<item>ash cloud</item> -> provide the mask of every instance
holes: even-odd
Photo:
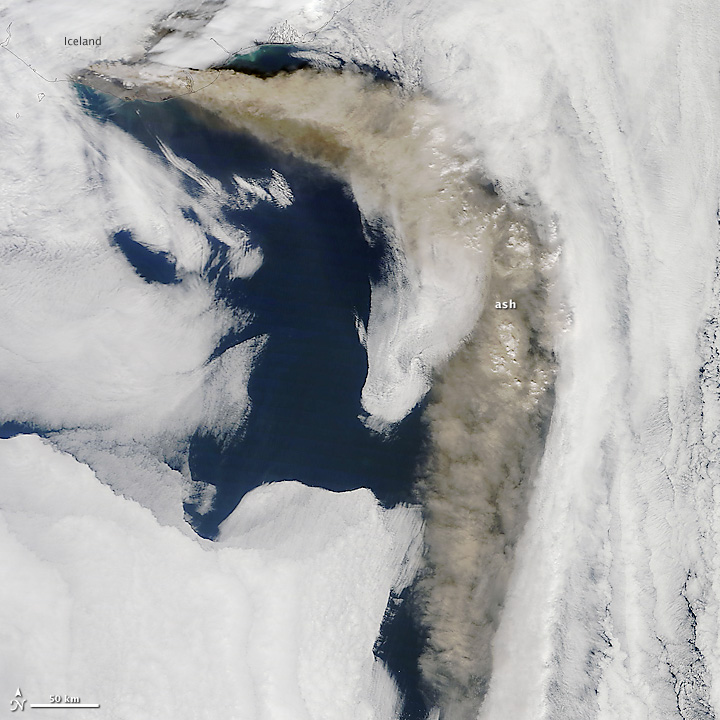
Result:
[[[417,495],[423,506],[426,525],[425,569],[417,594],[429,642],[420,662],[427,687],[447,719],[473,718],[490,677],[493,634],[498,624],[513,563],[515,545],[523,529],[534,470],[542,451],[544,434],[552,409],[554,372],[553,337],[561,318],[548,307],[556,250],[541,242],[519,215],[483,187],[482,171],[462,149],[462,139],[438,104],[423,94],[408,95],[394,85],[372,81],[356,73],[320,73],[309,69],[264,79],[229,71],[173,71],[155,66],[97,65],[81,77],[84,83],[128,97],[158,100],[177,97],[238,131],[249,132],[274,147],[320,165],[349,185],[368,226],[384,233],[389,243],[383,277],[373,286],[369,326],[357,328],[368,353],[369,370],[362,399],[370,428],[383,432],[403,418],[434,385],[425,416],[431,440],[430,459],[418,478]],[[495,303],[513,300],[515,309],[495,309]]]
[[[427,394],[434,368],[445,360],[472,331],[485,298],[492,216],[499,204],[472,180],[480,171],[458,148],[458,140],[438,104],[423,94],[410,95],[390,83],[376,82],[358,73],[319,72],[308,69],[264,79],[227,70],[173,71],[153,65],[96,64],[80,80],[102,91],[155,101],[176,97],[237,131],[249,132],[269,145],[319,165],[348,184],[368,225],[384,227],[390,243],[384,278],[373,287],[367,337],[369,371],[362,398],[369,427],[384,432],[401,420]]]
[[[425,415],[431,438],[431,454],[417,487],[424,509],[426,525],[425,573],[418,587],[419,606],[429,639],[420,663],[427,686],[447,719],[474,718],[491,676],[492,640],[501,615],[517,542],[524,527],[534,472],[543,450],[544,435],[552,412],[555,365],[551,342],[559,315],[549,311],[548,288],[552,276],[553,254],[550,248],[543,248],[533,233],[504,207],[494,215],[492,264],[487,305],[467,343],[438,371]],[[518,306],[513,309],[496,309],[494,304],[511,300]]]

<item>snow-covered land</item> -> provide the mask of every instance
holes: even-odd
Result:
[[[391,718],[399,698],[372,650],[390,590],[407,584],[417,557],[419,513],[403,508],[380,510],[368,492],[338,495],[293,484],[272,485],[247,495],[214,543],[199,540],[181,517],[187,481],[175,468],[188,436],[198,428],[221,437],[242,425],[251,404],[246,385],[263,340],[250,341],[209,360],[220,338],[247,320],[217,302],[202,273],[209,251],[203,233],[181,211],[187,207],[231,249],[236,277],[250,277],[263,259],[224,218],[232,199],[177,156],[162,165],[129,136],[84,114],[66,76],[98,61],[139,58],[150,47],[154,63],[200,69],[273,35],[393,72],[410,92],[423,90],[444,111],[446,132],[501,196],[531,220],[543,248],[560,251],[546,295],[554,323],[555,403],[541,461],[533,471],[522,530],[512,553],[500,547],[494,560],[509,567],[497,606],[492,634],[475,647],[486,693],[463,698],[445,717],[526,720],[713,718],[720,712],[720,525],[715,493],[720,418],[717,254],[720,9],[712,2],[534,2],[337,0],[208,3],[181,15],[171,3],[107,5],[13,1],[0,14],[9,32],[0,54],[3,97],[0,214],[0,418],[58,431],[53,442],[96,468],[96,472],[35,437],[0,441],[1,558],[5,576],[1,606],[0,691],[10,700],[18,685],[29,692],[92,692],[119,717]],[[406,320],[453,282],[433,269],[431,252],[425,281],[374,287],[376,314],[365,330],[373,398],[396,398],[395,406],[370,406],[370,424],[381,428],[409,411],[483,309],[481,291],[457,312]],[[176,258],[183,283],[148,286],[127,267],[107,238],[121,229]],[[101,47],[68,48],[64,36],[103,36]],[[256,193],[259,202],[272,201],[270,177]],[[156,44],[153,26],[176,29]],[[464,577],[472,594],[482,566]],[[201,190],[189,195],[181,180],[191,177]]]

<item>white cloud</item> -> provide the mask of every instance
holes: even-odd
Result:
[[[560,365],[555,414],[509,596],[495,644],[493,674],[482,718],[667,717],[681,710],[688,717],[703,717],[720,704],[709,678],[718,674],[716,575],[717,529],[711,491],[717,454],[709,424],[703,441],[700,431],[701,332],[708,313],[717,254],[718,150],[715,134],[720,118],[716,82],[718,9],[712,4],[660,3],[649,13],[631,4],[445,2],[434,5],[359,0],[340,11],[341,2],[326,3],[327,13],[340,10],[317,40],[364,61],[393,69],[446,103],[446,115],[465,132],[469,147],[508,198],[528,203],[541,231],[555,232],[563,249],[556,305],[564,304],[573,321],[557,342]],[[704,417],[716,416],[715,366],[705,394]],[[705,355],[713,358],[717,345],[706,345]]]
[[[210,361],[219,339],[248,321],[216,300],[214,288],[201,276],[210,256],[205,231],[227,244],[231,277],[249,277],[262,261],[245,236],[224,220],[224,209],[242,207],[241,197],[226,195],[216,180],[162,146],[166,163],[110,123],[101,123],[83,113],[69,83],[47,83],[7,52],[0,50],[3,95],[12,99],[0,120],[7,150],[2,155],[0,299],[0,388],[3,417],[57,430],[53,442],[92,464],[103,484],[90,469],[33,436],[0,442],[2,567],[14,577],[0,589],[0,695],[20,687],[34,703],[62,691],[102,705],[93,717],[203,718],[232,717],[384,720],[394,714],[399,699],[394,683],[372,652],[391,589],[402,590],[417,566],[421,521],[415,509],[382,510],[368,490],[339,495],[295,484],[267,486],[247,496],[224,526],[217,544],[198,538],[183,520],[182,505],[190,493],[182,474],[186,438],[198,428],[222,438],[240,430],[250,408],[247,380],[263,340],[243,342]],[[53,79],[104,56],[132,56],[149,37],[148,27],[169,8],[88,8],[71,2],[45,8],[17,2],[12,6],[12,49]],[[110,240],[122,228],[146,248],[171,254],[182,282],[167,285],[145,282]],[[255,180],[255,198],[284,208],[294,200],[286,180],[274,170],[268,179]],[[68,32],[103,37],[102,50],[71,51],[61,44]]]
[[[718,156],[714,130],[720,122],[716,85],[718,11],[709,1],[690,6],[668,1],[651,9],[592,3],[395,3],[355,1],[281,6],[230,3],[191,45],[169,35],[162,60],[203,64],[220,58],[208,35],[239,44],[286,18],[302,33],[317,28],[339,11],[316,39],[361,60],[386,65],[447,103],[447,120],[466,135],[468,148],[508,197],[529,203],[540,228],[553,226],[564,249],[561,262],[562,293],[574,324],[559,340],[560,371],[555,415],[494,652],[494,670],[483,718],[574,718],[590,713],[598,717],[663,717],[676,712],[674,672],[694,703],[720,707],[718,692],[703,683],[718,672],[717,530],[711,489],[718,455],[708,419],[701,434],[698,336],[708,310],[717,243]],[[71,284],[74,268],[110,267],[84,235],[88,214],[65,212],[86,190],[71,172],[82,145],[62,113],[72,113],[68,97],[32,77],[8,89],[3,131],[12,152],[3,155],[5,247],[23,272],[3,274],[8,303],[22,297],[44,322],[34,340],[29,322],[10,327],[4,338],[23,337],[12,353],[31,352],[20,375],[31,396],[45,356],[74,367],[70,338],[80,336],[84,324],[62,325],[50,356],[42,338],[56,332],[44,288],[62,277],[68,297],[87,292],[81,279]],[[68,600],[58,572],[39,562],[37,583],[58,601],[35,610],[39,624],[63,617]],[[53,233],[74,246],[71,264],[58,271],[32,243]],[[186,369],[196,364],[227,318],[216,308],[202,336],[182,351]],[[41,134],[48,100],[59,103],[53,121],[77,152],[53,152],[52,133]],[[204,290],[192,288],[184,323],[206,311]],[[164,303],[146,289],[139,304],[165,323]],[[395,380],[399,351],[382,370],[376,394]],[[704,417],[717,417],[717,399],[708,380]],[[179,387],[189,398],[200,375],[180,373]],[[384,327],[408,322],[398,302]],[[16,3],[18,30],[30,29],[21,5]],[[60,9],[48,13],[46,27],[59,28]],[[143,34],[139,32],[114,55],[130,52]],[[43,53],[44,67],[56,67],[59,54]],[[386,347],[368,327],[368,346]],[[15,77],[10,58],[3,54],[3,73]],[[30,50],[34,44],[17,33],[18,48]],[[711,336],[702,349],[708,357],[717,351]],[[21,283],[32,267],[34,281],[29,290]],[[47,651],[60,658],[62,637]],[[133,20],[135,31],[148,22],[141,13]],[[412,352],[402,372],[415,371]],[[132,341],[153,342],[150,330]],[[418,298],[408,291],[401,300],[412,304]],[[122,24],[113,10],[111,28]],[[37,46],[47,51],[55,40]]]
[[[0,441],[0,475],[3,479],[3,500],[0,521],[2,564],[9,580],[0,587],[0,624],[3,641],[0,656],[0,695],[11,697],[19,685],[30,702],[48,702],[50,694],[65,692],[102,705],[93,717],[212,718],[222,717],[387,720],[398,698],[394,685],[372,651],[391,589],[401,590],[417,560],[420,520],[417,509],[382,510],[368,490],[339,494],[294,483],[277,483],[251,491],[224,525],[219,542],[213,543],[159,524],[149,511],[107,489],[86,466],[55,450],[33,435]]]

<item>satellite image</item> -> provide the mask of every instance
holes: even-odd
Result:
[[[509,0],[134,0],[113,4],[68,0],[6,0],[0,14],[0,716],[114,720],[714,720],[720,713],[720,189],[720,5],[704,0]]]

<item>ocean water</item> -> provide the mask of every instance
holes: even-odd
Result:
[[[290,72],[314,65],[324,65],[341,69],[349,65],[380,81],[399,82],[398,76],[387,69],[348,59],[341,55],[328,50],[321,52],[312,47],[302,47],[294,44],[273,43],[259,45],[251,51],[236,54],[217,67],[229,69],[266,78],[274,76],[281,72]]]
[[[293,71],[309,65],[309,60],[294,55],[299,49],[296,45],[278,43],[260,45],[250,52],[233,55],[222,67],[236,70],[257,75],[261,77],[269,77],[282,71]]]
[[[112,243],[121,250],[127,260],[134,268],[137,274],[148,282],[156,282],[164,284],[174,284],[179,282],[176,272],[174,259],[167,253],[154,251],[134,240],[130,231],[126,229],[122,229],[113,234]]]
[[[266,344],[252,373],[248,389],[252,405],[246,426],[236,436],[224,441],[198,432],[190,444],[189,465],[193,479],[214,486],[215,496],[211,511],[202,514],[190,503],[185,510],[198,533],[211,539],[245,493],[264,483],[290,479],[340,492],[368,486],[384,506],[413,501],[413,484],[426,447],[426,425],[421,421],[422,405],[414,410],[389,437],[372,432],[362,423],[361,392],[367,372],[367,356],[356,331],[356,318],[368,322],[371,280],[379,275],[385,250],[381,236],[366,241],[359,212],[347,188],[337,180],[302,161],[277,153],[251,138],[220,127],[209,117],[188,112],[180,102],[147,103],[138,101],[122,103],[79,85],[77,91],[86,111],[102,122],[113,122],[162,157],[159,142],[221,183],[227,192],[234,192],[233,175],[250,180],[269,177],[273,169],[285,177],[295,201],[287,208],[263,201],[248,210],[230,210],[225,216],[263,252],[263,264],[250,279],[233,279],[221,260],[226,246],[208,235],[217,263],[209,262],[208,278],[215,283],[218,299],[253,315],[244,331],[224,337],[215,354],[254,336],[267,336]],[[424,718],[427,712],[417,664],[423,637],[413,618],[411,589],[393,600],[374,650],[391,670],[405,698],[404,719]],[[146,282],[179,283],[173,258],[137,243],[127,229],[120,229],[109,239]]]
[[[664,3],[652,14],[616,4],[514,2],[482,8],[471,2],[446,3],[330,0],[248,4],[229,0],[199,4],[168,19],[178,30],[158,59],[180,67],[218,61],[217,47],[247,47],[286,17],[319,47],[396,68],[436,98],[503,199],[520,202],[558,253],[554,303],[568,310],[554,337],[559,368],[556,403],[541,462],[528,490],[528,512],[491,649],[465,654],[470,662],[492,655],[492,673],[486,698],[474,698],[471,717],[489,720],[575,720],[579,717],[715,717],[720,701],[713,678],[718,676],[717,495],[720,349],[718,327],[717,202],[720,186],[714,128],[720,119],[720,97],[716,92],[718,3]],[[3,544],[10,581],[0,611],[10,641],[2,646],[2,696],[8,698],[32,675],[60,693],[69,667],[95,679],[91,688],[66,688],[103,702],[101,713],[133,718],[141,706],[153,717],[229,717],[226,699],[263,691],[261,683],[238,671],[246,657],[257,663],[313,625],[266,628],[224,663],[216,662],[234,629],[242,590],[211,551],[199,553],[194,542],[167,544],[168,532],[146,522],[122,544],[102,546],[117,517],[148,516],[128,501],[89,524],[82,493],[57,495],[42,469],[63,488],[89,488],[91,505],[100,509],[108,489],[81,482],[87,471],[27,437],[4,443],[1,476],[12,475],[25,460],[29,469],[17,473],[13,489],[3,477],[2,524],[21,542]],[[35,311],[34,296],[63,299],[73,267],[74,229],[118,214],[103,212],[104,190],[83,153],[92,135],[61,83],[49,85],[39,75],[61,78],[94,61],[134,56],[168,6],[152,2],[94,6],[9,0],[2,62],[7,112],[3,117],[5,241],[31,241],[2,266],[6,304],[3,346],[22,348],[23,338],[43,337],[38,349],[1,370],[6,393],[49,371],[54,324],[68,314],[62,302],[45,318]],[[184,286],[159,285],[170,258],[138,249],[134,237],[113,226],[105,240],[138,274],[137,288],[167,296]],[[456,586],[468,599],[493,600],[498,585],[487,582],[487,565],[469,558]],[[33,413],[39,392],[17,398],[9,417],[53,424],[65,397],[51,387],[42,413]],[[103,46],[76,56],[57,39],[86,23],[103,32]],[[414,635],[387,624],[375,652],[407,650]],[[303,688],[324,690],[328,701],[338,700],[326,680],[336,658],[326,656]],[[108,166],[132,145],[95,137]],[[241,296],[250,284],[233,283],[218,269],[218,295]],[[248,435],[213,453],[206,476],[218,479],[221,460]],[[311,620],[346,643],[343,624],[310,613]],[[445,604],[439,620],[462,620],[463,605]],[[71,388],[83,369],[67,367],[57,389]],[[97,423],[91,400],[80,405],[80,423]],[[64,332],[60,348],[89,346]],[[510,426],[497,446],[504,452],[515,440]],[[210,536],[218,519],[195,517]],[[345,572],[349,592],[368,586]],[[99,573],[81,584],[91,556]],[[55,590],[74,567],[77,581]],[[258,583],[274,579],[266,568],[258,568]],[[7,424],[8,435],[37,428]],[[445,546],[464,561],[454,537]],[[131,701],[118,710],[109,697]],[[259,314],[244,335],[258,331]],[[173,607],[188,594],[196,602]],[[258,230],[252,242],[269,244]],[[475,488],[479,473],[466,475]],[[505,563],[505,546],[494,556]]]
[[[25,423],[13,421],[0,423],[0,439],[7,439],[25,434],[43,434],[42,430],[29,423]]]

